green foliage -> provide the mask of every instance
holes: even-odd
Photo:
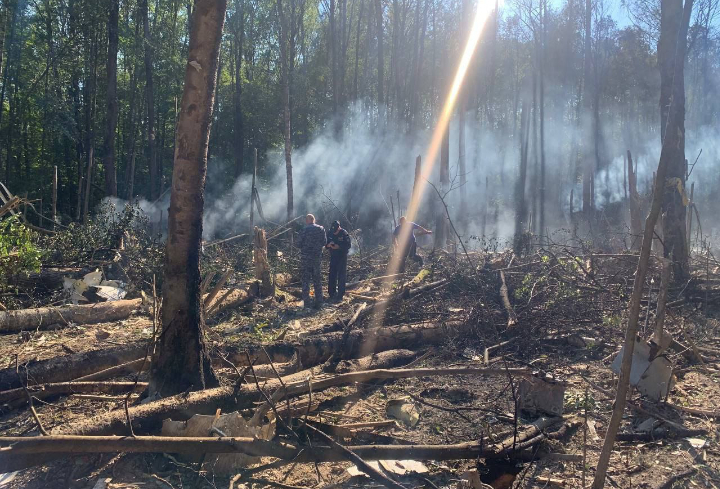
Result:
[[[17,216],[13,216],[0,221],[0,289],[4,286],[9,277],[39,271],[43,252],[35,244],[36,237],[35,233],[22,224]]]

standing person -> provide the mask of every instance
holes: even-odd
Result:
[[[300,231],[297,245],[301,253],[302,294],[305,308],[311,307],[310,298],[310,282],[312,281],[314,285],[315,303],[312,305],[318,310],[322,305],[323,298],[322,291],[321,266],[322,251],[327,242],[326,234],[323,227],[315,223],[315,216],[312,214],[307,214],[305,221],[307,225]]]
[[[416,242],[415,231],[418,230],[423,234],[432,234],[432,231],[425,228],[413,222],[408,222],[405,216],[399,217],[399,223],[396,227],[393,233],[393,238],[396,256],[400,261],[399,271],[404,273],[406,257],[408,257],[422,266],[423,262],[422,258],[417,253],[417,246]]]
[[[342,300],[345,292],[347,269],[347,261],[348,253],[351,247],[351,238],[349,234],[345,229],[341,228],[339,221],[335,220],[332,224],[327,239],[327,243],[326,247],[330,250],[330,263],[328,285],[328,293],[331,300],[340,302]]]

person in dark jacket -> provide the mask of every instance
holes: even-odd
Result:
[[[305,309],[311,307],[310,294],[310,282],[312,281],[314,285],[315,303],[312,305],[318,310],[322,305],[323,300],[321,270],[321,265],[322,251],[327,242],[326,234],[323,227],[316,224],[314,215],[308,214],[306,217],[306,226],[300,231],[297,245],[300,250],[301,258],[302,294]]]
[[[416,223],[407,221],[406,216],[399,217],[399,222],[393,233],[393,239],[396,255],[399,262],[399,271],[404,273],[406,258],[410,258],[421,266],[423,265],[423,260],[417,253],[417,246],[415,233],[416,229],[421,234],[432,234],[432,231],[426,229]]]
[[[331,300],[336,301],[342,301],[345,292],[347,272],[347,261],[348,253],[351,247],[351,239],[349,234],[345,229],[341,228],[339,221],[334,221],[331,226],[327,238],[327,243],[326,247],[330,250],[330,263],[328,285],[328,293]]]

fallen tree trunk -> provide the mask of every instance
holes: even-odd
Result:
[[[123,394],[131,391],[138,392],[142,391],[147,385],[147,383],[121,382],[65,382],[61,383],[55,383],[33,386],[28,388],[29,393],[36,399],[46,399],[53,396],[64,395],[87,393],[116,394]],[[17,388],[0,392],[0,404],[4,404],[19,400],[26,402],[25,388]]]
[[[374,353],[416,346],[443,343],[449,335],[459,335],[467,333],[470,329],[469,325],[459,321],[454,322],[405,325],[350,331],[343,345],[344,331],[303,338],[298,343],[280,342],[269,345],[235,345],[226,347],[227,358],[237,367],[247,366],[247,356],[257,364],[294,362],[300,369],[314,366],[325,362],[338,352],[340,360],[363,357]],[[124,346],[80,353],[39,361],[29,362],[26,367],[30,383],[54,383],[75,380],[98,380],[95,374],[118,365],[144,358],[148,342],[138,341]],[[21,387],[14,368],[0,369],[0,390]],[[226,366],[220,360],[213,362],[217,366]],[[365,308],[360,315],[373,308]]]
[[[265,347],[274,361],[290,361],[294,355],[301,367],[308,367],[323,363],[338,353],[340,359],[356,358],[384,351],[428,345],[438,344],[446,341],[449,335],[459,335],[467,333],[470,329],[469,325],[461,321],[452,321],[445,323],[430,323],[403,325],[351,331],[346,335],[341,331],[303,338],[297,344],[277,343]],[[237,365],[245,365],[247,361],[245,354],[247,348],[234,347],[228,349],[229,359]],[[360,312],[361,315],[372,308],[368,308]]]
[[[219,408],[224,412],[253,407],[255,403],[265,399],[254,386],[246,384],[238,387],[228,386],[181,394],[145,404],[131,407],[128,413],[131,419],[136,433],[151,433],[159,430],[164,419],[184,420],[195,414],[214,414]],[[528,369],[448,368],[444,369],[423,368],[419,369],[382,369],[352,372],[323,378],[319,377],[312,378],[313,372],[308,370],[282,379],[285,385],[280,396],[294,397],[307,394],[311,388],[313,392],[345,384],[385,379],[413,378],[427,376],[471,375],[530,376],[532,372]],[[53,430],[54,434],[103,435],[128,433],[126,412],[118,410],[74,423],[61,426]],[[268,392],[276,392],[283,386],[278,379],[267,381],[263,387]],[[295,381],[304,374],[304,379]],[[294,380],[286,383],[285,379]]]
[[[45,360],[31,361],[20,367],[20,373],[23,379],[27,376],[28,385],[54,383],[75,380],[108,368],[136,360],[146,354],[147,342],[134,342],[125,346],[95,350],[57,357]],[[0,389],[6,390],[21,387],[14,366],[0,370]]]
[[[147,453],[243,453],[253,456],[264,456],[299,462],[327,462],[344,460],[344,455],[336,449],[315,446],[310,450],[305,447],[253,438],[237,437],[208,437],[102,436],[53,435],[40,437],[0,437],[0,463],[5,471],[18,470],[50,461],[62,456],[81,453],[105,453],[124,452]],[[499,443],[489,446],[484,443],[470,442],[451,445],[361,445],[352,447],[352,451],[365,460],[409,459],[416,460],[447,460],[506,457],[514,452],[519,452],[543,440],[542,430],[560,422],[563,418],[549,418],[543,417],[521,430],[517,436],[512,436]]]
[[[311,449],[286,443],[241,437],[202,437],[108,436],[39,436],[35,437],[10,437],[0,438],[0,443],[4,447],[0,453],[0,463],[6,471],[13,471],[34,464],[48,454],[110,453],[121,452],[146,453],[241,453],[259,457],[272,457],[295,462],[330,462],[345,461],[345,456],[340,451],[327,447],[315,446]],[[364,460],[394,460],[401,459],[445,461],[449,460],[502,457],[508,454],[508,450],[497,451],[496,446],[488,447],[483,443],[470,442],[450,445],[359,445],[351,447],[353,452]]]
[[[0,312],[0,334],[14,333],[26,330],[47,329],[57,325],[64,326],[70,323],[79,324],[92,324],[122,320],[128,317],[142,305],[142,298],[109,302],[104,302],[87,305],[73,305],[58,307],[48,307]]]

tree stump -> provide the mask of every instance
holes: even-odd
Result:
[[[267,240],[265,230],[257,227],[254,227],[254,243],[253,259],[255,271],[255,278],[258,282],[258,286],[259,296],[264,297],[269,297],[274,296],[275,287],[272,273],[270,267],[267,254]]]

